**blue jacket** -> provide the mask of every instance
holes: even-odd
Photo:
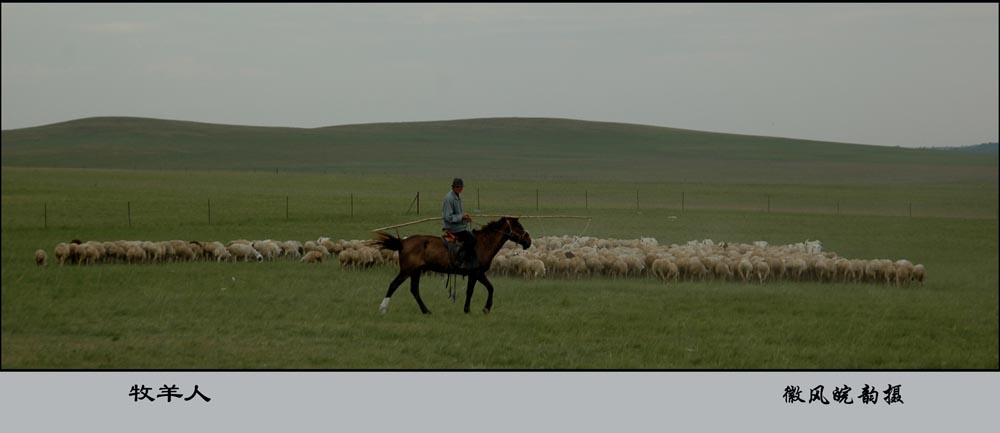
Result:
[[[464,213],[460,196],[452,190],[445,196],[442,213],[443,217],[443,229],[447,229],[453,233],[457,233],[466,230],[466,223],[462,219]]]

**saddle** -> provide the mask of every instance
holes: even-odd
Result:
[[[454,234],[447,229],[443,229],[444,233],[441,237],[443,242],[449,253],[449,259],[452,267],[457,268],[461,268],[463,264],[463,259],[460,255],[462,244]]]

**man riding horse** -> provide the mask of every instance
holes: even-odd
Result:
[[[506,216],[488,223],[477,230],[471,232],[466,229],[465,223],[471,222],[471,217],[463,211],[460,197],[463,187],[462,179],[455,178],[452,184],[452,190],[445,198],[442,215],[446,235],[450,233],[463,242],[459,261],[452,258],[447,242],[443,241],[441,236],[412,236],[403,238],[380,232],[374,244],[384,250],[398,252],[400,271],[390,284],[383,300],[379,306],[379,313],[385,314],[394,293],[405,280],[410,279],[412,293],[422,313],[430,314],[419,293],[420,275],[425,272],[467,275],[468,279],[464,311],[468,314],[475,284],[480,283],[487,288],[487,299],[482,312],[489,313],[493,305],[494,288],[486,274],[496,256],[507,241],[511,241],[526,249],[530,248],[532,240],[530,235],[520,223],[518,217]]]
[[[476,269],[479,265],[478,257],[476,253],[476,238],[467,228],[467,223],[471,223],[472,219],[463,209],[460,195],[465,187],[461,178],[454,178],[452,185],[452,190],[445,196],[442,213],[443,227],[446,237],[454,238],[462,244],[456,258],[456,267],[467,270]]]

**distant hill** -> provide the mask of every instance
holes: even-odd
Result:
[[[491,118],[425,122],[361,124],[306,129],[226,125],[131,117],[101,117],[76,120],[43,126],[2,131],[2,165],[22,167],[69,167],[134,169],[303,171],[367,175],[392,173],[449,178],[456,176],[531,179],[603,179],[666,182],[824,183],[954,181],[997,182],[997,159],[963,152],[949,152],[718,133],[642,125],[547,118]]]
[[[995,155],[1000,154],[998,150],[998,142],[988,142],[975,145],[952,147],[931,147],[926,149],[937,150],[954,151],[976,153],[994,154]]]

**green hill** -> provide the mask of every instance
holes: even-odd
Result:
[[[494,118],[425,122],[362,124],[307,129],[225,125],[129,117],[102,117],[76,120],[44,126],[2,131],[2,165],[6,167],[62,167],[191,170],[272,170],[365,174],[394,173],[420,176],[598,180],[775,183],[959,182],[997,182],[997,156],[718,133],[639,125],[544,118]]]

